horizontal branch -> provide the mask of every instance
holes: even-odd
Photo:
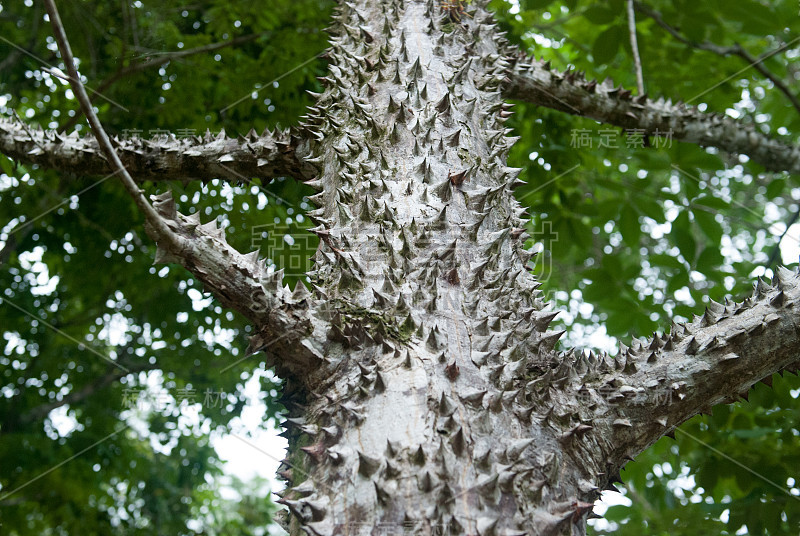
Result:
[[[507,98],[517,99],[564,112],[589,118],[626,129],[635,129],[650,135],[670,135],[673,140],[696,144],[705,147],[714,147],[729,153],[744,154],[770,171],[800,173],[800,147],[767,136],[750,124],[744,124],[726,116],[704,113],[681,102],[674,104],[669,100],[659,99],[654,101],[643,96],[633,96],[629,90],[614,87],[610,80],[600,83],[595,80],[588,81],[574,71],[563,73],[550,69],[549,62],[524,63],[528,58],[511,63],[503,91]]]
[[[752,297],[738,303],[720,304],[712,301],[702,317],[696,317],[692,323],[673,325],[670,333],[643,341],[635,340],[631,348],[622,347],[616,358],[577,354],[562,374],[582,396],[577,397],[587,407],[591,407],[594,418],[583,419],[589,427],[580,429],[611,464],[609,475],[619,469],[624,463],[695,415],[710,412],[714,405],[733,402],[744,396],[754,384],[780,371],[797,371],[800,367],[800,275],[781,266],[771,284],[759,279]]]
[[[177,138],[173,135],[161,135],[148,139],[133,137],[124,140],[114,139],[116,151],[128,171],[137,182],[150,181],[186,181],[220,178],[231,182],[246,181],[256,178],[264,181],[281,176],[305,180],[311,177],[313,170],[302,164],[295,151],[299,140],[285,131],[270,132],[266,130],[259,136],[252,130],[247,136],[229,137],[222,130],[218,135],[193,136]],[[80,137],[76,133],[65,135],[30,127],[20,121],[8,118],[0,118],[0,153],[20,162],[38,165],[43,168],[83,175],[106,175],[114,172],[93,137]]]

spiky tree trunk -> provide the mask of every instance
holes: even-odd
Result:
[[[485,11],[450,12],[433,3],[393,1],[345,5],[337,16],[333,32],[329,88],[320,97],[307,128],[318,137],[307,149],[320,169],[315,216],[322,242],[311,277],[318,297],[326,306],[320,317],[330,325],[325,339],[312,341],[321,358],[312,371],[286,368],[304,408],[294,415],[289,460],[284,473],[296,487],[283,498],[295,516],[289,533],[372,534],[376,526],[411,529],[413,533],[459,534],[518,533],[552,530],[566,517],[580,517],[585,509],[574,489],[586,468],[569,462],[545,422],[548,406],[534,404],[522,387],[554,364],[552,349],[560,334],[545,331],[553,316],[536,297],[536,281],[525,268],[531,254],[522,249],[525,237],[512,191],[519,170],[507,168],[504,159],[511,144],[503,125],[508,110],[498,91],[505,65],[491,19]]]
[[[500,92],[626,126],[648,129],[676,127],[678,138],[739,151],[797,170],[799,150],[752,132],[743,137],[725,119],[704,119],[698,112],[642,98],[516,60],[480,3],[453,2],[450,9],[433,0],[360,0],[343,4],[333,22],[328,85],[299,133],[228,138],[118,143],[117,151],[136,179],[188,179],[212,172],[233,177],[290,174],[316,187],[316,233],[322,238],[311,277],[313,293],[300,284],[292,293],[254,254],[242,255],[229,246],[217,225],[179,214],[169,193],[156,197],[152,208],[126,183],[147,217],[147,230],[159,246],[157,262],[178,262],[196,275],[223,304],[242,313],[256,327],[249,351],[267,350],[286,383],[290,452],[280,472],[289,484],[283,500],[293,514],[287,526],[292,535],[438,534],[531,535],[583,534],[592,503],[617,476],[624,463],[693,415],[734,397],[765,376],[796,364],[800,343],[794,306],[800,292],[795,274],[781,269],[771,285],[760,281],[753,297],[740,304],[714,304],[690,325],[671,326],[670,334],[622,348],[617,359],[581,353],[558,354],[553,349],[561,333],[546,330],[554,315],[537,294],[537,282],[528,270],[521,210],[512,193],[519,171],[505,166],[512,140],[503,124],[509,113]],[[114,171],[111,144],[64,138],[7,122],[0,123],[0,152],[60,169],[89,166],[95,172]],[[74,72],[72,86],[82,90]],[[62,53],[69,48],[60,34]]]
[[[632,349],[614,364],[593,356],[555,354],[553,348],[561,333],[546,331],[554,315],[537,296],[537,282],[525,267],[532,254],[524,250],[522,211],[512,194],[519,170],[506,167],[506,157],[513,140],[504,136],[507,110],[499,91],[507,67],[502,40],[485,10],[444,10],[436,3],[395,0],[344,5],[334,21],[329,82],[305,126],[313,141],[301,150],[304,161],[318,165],[316,230],[322,241],[313,272],[315,315],[324,328],[305,340],[318,358],[312,365],[283,360],[280,371],[290,380],[290,452],[282,472],[292,488],[283,499],[293,513],[290,534],[373,534],[377,526],[419,534],[581,534],[593,501],[629,458],[701,408],[697,399],[678,401],[693,382],[713,367],[701,359],[682,372],[667,370],[676,345],[707,353],[723,335],[694,338],[685,343],[677,329],[669,339],[652,341],[640,360],[641,348]],[[702,395],[705,403],[731,391],[707,389]],[[730,347],[721,360],[739,358]],[[669,412],[665,406],[674,393],[676,400]]]

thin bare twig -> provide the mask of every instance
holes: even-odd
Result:
[[[180,59],[190,56],[215,51],[224,48],[237,45],[251,41],[263,34],[249,34],[226,41],[205,45],[184,50],[168,52],[155,52],[149,55],[148,59],[119,69],[112,75],[101,83],[96,91],[99,93],[103,92],[119,80],[127,76],[153,67],[157,67],[178,59]],[[58,130],[63,131],[69,130],[80,120],[81,114],[77,113],[69,119]],[[94,102],[94,94],[90,100]]]
[[[146,230],[156,242],[166,241],[172,248],[177,250],[182,249],[182,239],[167,226],[165,222],[145,197],[144,192],[140,190],[127,171],[112,145],[110,140],[93,109],[92,105],[75,66],[73,54],[57,9],[53,0],[45,0],[45,6],[51,21],[55,38],[69,74],[70,84],[91,127],[100,148],[108,161],[121,177],[124,187],[134,199],[137,206],[142,212],[147,223]]]
[[[627,0],[627,6],[628,24],[630,39],[636,74],[638,94],[641,95],[645,94],[641,60],[639,53],[636,29],[636,24],[634,10],[634,0]]]
[[[780,246],[782,241],[789,231],[791,226],[795,224],[800,216],[800,206],[799,206],[792,215],[786,225],[786,228],[778,239],[770,254],[770,256],[765,266],[768,267],[772,267],[775,261],[778,259],[780,251]]]
[[[12,109],[13,114],[20,123],[28,135],[34,142],[37,147],[44,151],[44,147],[35,139],[32,133],[27,125],[20,117],[17,111]]]
[[[763,54],[757,58],[752,55],[737,43],[729,48],[706,41],[700,43],[693,41],[682,35],[679,31],[664,20],[660,13],[637,1],[632,0],[636,10],[650,17],[660,26],[679,41],[694,48],[711,52],[724,57],[732,55],[739,56],[771,82],[780,91],[789,99],[795,109],[800,113],[800,100],[789,88],[782,79],[773,73],[763,64],[764,60],[788,46],[784,45],[775,51]]]

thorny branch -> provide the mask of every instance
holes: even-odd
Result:
[[[640,130],[649,135],[670,133],[673,140],[696,144],[705,147],[715,147],[728,153],[743,154],[770,171],[800,173],[800,147],[771,137],[756,129],[753,125],[740,122],[723,115],[704,113],[682,102],[674,103],[663,99],[653,100],[644,95],[633,96],[631,91],[615,86],[610,79],[600,83],[596,80],[586,80],[581,73],[570,71],[562,73],[551,68],[550,63],[529,58],[518,58],[510,65],[503,91],[506,97],[589,118],[625,129]]]
[[[609,413],[605,423],[595,422],[596,433],[604,436],[614,448],[614,454],[620,461],[633,456],[696,414],[709,413],[713,405],[734,402],[760,380],[767,381],[772,374],[783,371],[797,372],[800,368],[797,357],[800,335],[797,328],[798,307],[800,296],[800,274],[778,266],[772,283],[759,279],[752,296],[739,303],[710,301],[703,315],[686,324],[673,324],[669,333],[643,341],[634,340],[630,348],[623,345],[614,360],[598,355],[596,360],[602,372],[583,384],[574,386],[580,390],[605,390],[607,403],[618,408]],[[581,368],[587,356],[579,355],[573,366]],[[631,451],[631,445],[636,445],[639,450]]]
[[[474,521],[478,533],[574,533],[592,506],[587,502],[623,462],[700,409],[740,392],[762,376],[793,365],[799,341],[794,308],[800,297],[798,277],[778,270],[774,286],[760,282],[754,298],[740,305],[712,304],[703,318],[620,352],[620,359],[556,356],[553,347],[563,332],[547,330],[554,316],[536,295],[537,282],[525,269],[532,253],[522,248],[524,224],[512,193],[519,170],[504,166],[513,140],[504,137],[507,108],[494,88],[506,74],[512,79],[505,91],[567,111],[633,123],[631,127],[677,130],[676,137],[698,143],[717,138],[765,158],[739,124],[579,79],[575,76],[517,64],[511,70],[499,51],[500,40],[487,13],[478,13],[485,28],[465,9],[461,21],[475,30],[477,59],[460,57],[464,46],[437,26],[433,3],[409,3],[414,9],[400,10],[400,2],[374,3],[344,4],[337,17],[333,74],[339,83],[321,97],[341,104],[317,110],[311,130],[323,143],[314,149],[325,180],[317,183],[321,208],[315,215],[327,246],[355,250],[337,254],[320,249],[315,299],[301,283],[293,293],[282,287],[280,274],[267,271],[257,254],[241,255],[227,244],[224,230],[179,213],[169,193],[158,196],[151,207],[130,177],[94,113],[78,77],[53,0],[46,1],[72,83],[103,151],[148,219],[150,233],[159,243],[157,262],[179,262],[199,277],[224,305],[244,313],[257,327],[251,351],[279,342],[271,348],[320,366],[303,368],[308,389],[284,392],[290,403],[290,445],[308,469],[303,475],[282,471],[292,483],[282,501],[293,511],[293,532],[331,533],[340,515],[361,519],[404,519],[405,512],[424,512],[427,505],[447,507],[457,492],[465,497],[457,519],[447,509],[434,510],[418,523],[456,520],[458,529]],[[401,49],[417,60],[384,64],[372,100],[359,98],[356,48],[367,33],[374,58],[383,54],[369,29],[431,28],[413,39],[395,30],[395,59]],[[315,316],[327,297],[347,299],[355,312],[378,304],[408,335],[393,336],[385,324],[345,312]],[[423,142],[427,154],[401,187],[383,178],[408,162],[419,141],[411,126],[430,113],[435,137]],[[444,144],[472,149],[483,158],[470,172],[446,170],[464,158],[445,148]],[[341,143],[331,134],[334,124],[364,124]],[[592,392],[594,405],[582,404],[580,390],[614,388],[609,399]],[[436,48],[440,36],[442,43],[436,64],[423,67],[419,53]],[[505,525],[497,528],[500,501],[511,495],[518,505],[503,511]],[[456,309],[468,330],[449,330],[450,313]],[[458,91],[441,87],[442,95],[432,92],[440,78],[453,80]],[[370,121],[375,134],[364,152],[360,138]],[[406,478],[418,475],[421,486],[405,491]],[[424,496],[435,488],[434,477],[448,493]],[[341,483],[334,493],[314,481]],[[797,148],[790,148],[789,164],[798,167]],[[400,430],[397,441],[387,441],[388,430]],[[450,126],[459,122],[468,128],[451,133]],[[430,209],[416,221],[411,210]],[[460,262],[468,251],[478,262]],[[398,103],[393,96],[413,86]],[[676,396],[666,400],[656,387]],[[300,442],[301,432],[314,442]]]
[[[183,181],[221,179],[236,183],[243,180],[256,179],[266,182],[276,177],[284,176],[306,181],[312,177],[311,168],[303,164],[296,152],[300,140],[285,131],[264,131],[260,136],[253,129],[245,136],[229,137],[222,131],[215,135],[209,132],[202,136],[189,136],[177,138],[173,135],[160,135],[147,139],[132,136],[127,139],[113,138],[113,143],[121,161],[135,181]],[[84,176],[102,176],[115,171],[93,137],[80,137],[75,133],[63,135],[53,131],[27,128],[21,121],[0,118],[0,152],[15,160],[63,172],[69,172]]]

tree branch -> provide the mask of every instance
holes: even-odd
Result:
[[[759,279],[752,297],[738,303],[720,304],[712,301],[702,316],[687,324],[672,325],[671,333],[644,341],[634,340],[631,348],[622,347],[617,357],[579,355],[567,366],[565,374],[579,393],[579,399],[594,409],[590,436],[611,462],[609,474],[614,474],[625,462],[698,413],[708,413],[715,404],[734,402],[757,382],[779,371],[797,371],[800,367],[800,313],[800,275],[780,266],[771,284]]]
[[[153,197],[154,205],[150,204],[126,170],[95,113],[74,64],[72,53],[54,1],[45,0],[55,37],[69,74],[70,84],[91,126],[101,151],[145,217],[145,230],[158,246],[155,263],[179,263],[193,273],[223,305],[244,315],[256,327],[256,334],[251,340],[251,352],[273,344],[273,350],[290,355],[295,363],[305,360],[318,361],[323,357],[316,349],[302,346],[302,340],[313,328],[308,312],[310,294],[300,281],[294,293],[282,287],[282,272],[269,273],[264,261],[258,261],[258,251],[243,255],[227,244],[224,229],[218,228],[216,220],[201,226],[198,213],[188,217],[178,213],[170,192]]]
[[[147,139],[132,137],[126,140],[113,139],[120,160],[137,182],[177,180],[186,182],[192,180],[207,180],[218,177],[233,182],[258,178],[265,181],[278,176],[287,176],[306,181],[312,177],[313,170],[300,162],[295,150],[300,140],[286,131],[264,132],[260,137],[252,130],[248,135],[235,138],[228,137],[222,132],[215,136],[208,132],[203,137],[193,136],[182,138],[162,135]],[[7,118],[0,118],[0,153],[18,161],[64,172],[70,172],[82,175],[105,175],[115,171],[93,137],[80,137],[75,133],[65,136],[53,131],[27,128],[22,122]]]
[[[770,137],[757,130],[753,125],[741,123],[723,115],[706,114],[681,102],[674,104],[661,98],[653,102],[644,95],[633,97],[630,91],[615,87],[609,79],[600,84],[595,80],[588,81],[573,71],[561,73],[550,68],[549,62],[535,61],[529,65],[521,59],[509,66],[506,83],[502,89],[506,97],[520,100],[624,128],[642,130],[649,135],[670,135],[675,140],[707,147],[715,147],[725,152],[744,154],[770,171],[800,173],[800,147]]]
[[[740,57],[773,83],[790,101],[796,110],[800,113],[800,101],[782,80],[763,65],[763,61],[786,47],[785,45],[772,52],[765,54],[758,58],[753,56],[737,43],[730,47],[725,47],[706,41],[700,43],[690,40],[679,33],[677,29],[668,24],[663,18],[661,14],[640,2],[629,0],[633,2],[635,9],[651,18],[677,40],[696,49],[708,51],[724,57],[735,55]]]
[[[45,6],[52,24],[53,32],[68,73],[70,85],[86,116],[102,153],[111,166],[115,174],[119,174],[123,185],[145,217],[147,233],[155,240],[162,243],[171,250],[181,250],[185,245],[181,237],[172,231],[145,197],[144,191],[140,190],[129,174],[113,147],[111,142],[93,110],[88,96],[75,66],[72,52],[60,16],[53,0],[45,0]]]

